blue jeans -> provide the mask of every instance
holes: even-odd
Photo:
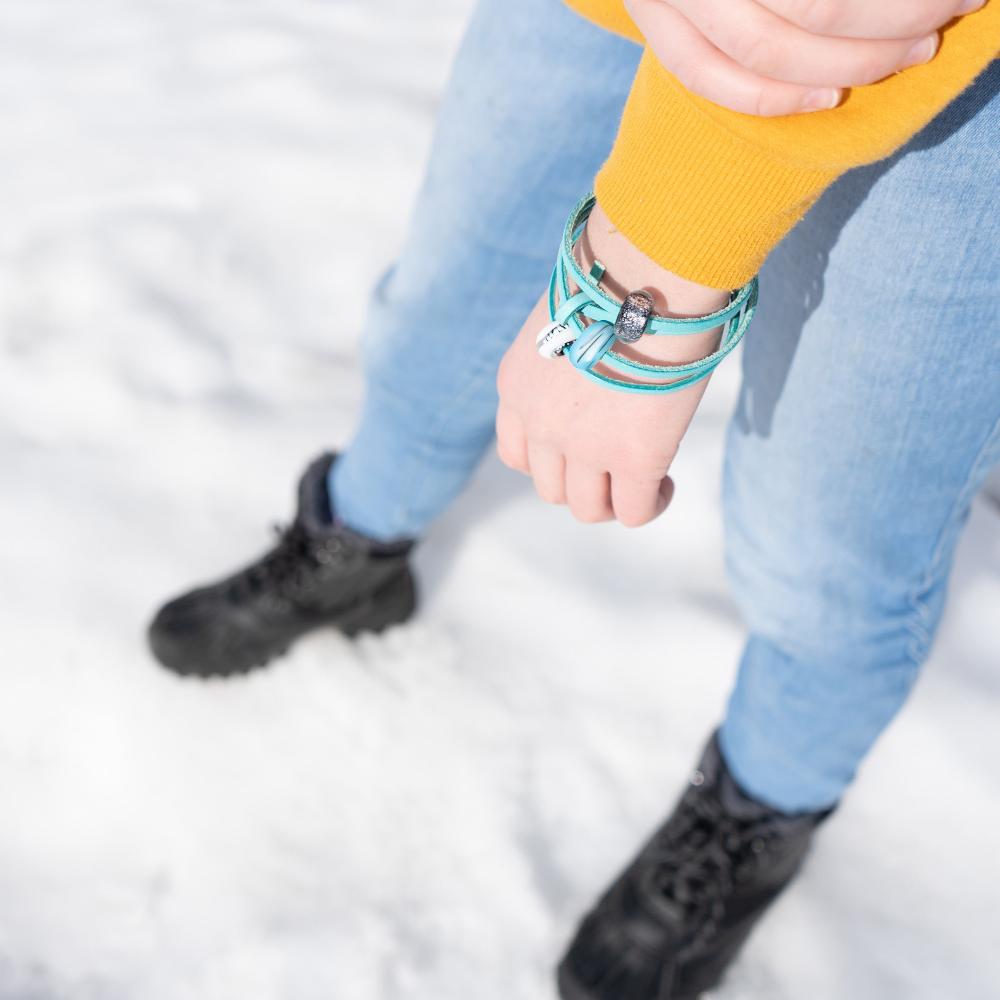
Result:
[[[870,746],[901,706],[925,657],[942,611],[952,555],[974,493],[1000,455],[1000,342],[993,299],[998,282],[995,135],[1000,119],[997,63],[893,159],[843,177],[773,254],[762,276],[762,305],[744,354],[744,385],[728,438],[725,484],[728,557],[732,582],[751,632],[721,732],[722,750],[737,779],[751,795],[787,811],[820,809],[838,800]],[[338,514],[355,529],[381,539],[420,535],[460,491],[493,438],[497,364],[548,279],[565,217],[606,156],[639,54],[636,46],[600,31],[567,11],[559,0],[481,0],[470,25],[441,112],[428,172],[401,257],[375,291],[365,335],[367,394],[354,439],[332,471],[331,492]]]

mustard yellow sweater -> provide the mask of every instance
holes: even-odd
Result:
[[[739,287],[758,271],[766,256],[836,178],[849,168],[887,157],[930,120],[984,69],[1000,48],[1000,0],[991,0],[984,8],[947,26],[938,55],[929,63],[849,92],[840,106],[830,111],[768,119],[728,111],[688,92],[661,65],[649,49],[643,55],[614,147],[595,182],[596,196],[611,220],[636,246],[665,268],[700,284],[722,289]],[[572,8],[603,27],[641,42],[641,36],[619,0],[566,0]]]

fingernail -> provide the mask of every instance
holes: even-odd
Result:
[[[986,0],[964,0],[964,1],[957,10],[957,15],[964,15],[977,10],[984,6],[985,6]]]
[[[922,64],[931,60],[937,52],[938,44],[938,37],[936,33],[916,43],[909,51],[901,66],[902,69]]]
[[[814,111],[829,110],[837,106],[840,101],[841,93],[839,89],[833,88],[827,88],[813,91],[806,94],[802,107],[802,111]]]

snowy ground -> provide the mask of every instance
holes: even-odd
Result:
[[[354,289],[369,286],[399,238],[466,0],[92,0],[0,2],[0,516],[0,615],[5,665],[0,707],[0,1000],[552,1000],[551,968],[578,915],[667,808],[722,704],[742,635],[722,579],[716,473],[737,370],[731,365],[713,386],[676,471],[679,493],[671,516],[642,533],[578,526],[492,460],[419,556],[427,603],[417,623],[352,645],[332,634],[312,637],[274,669],[234,683],[183,683],[157,669],[143,650],[142,627],[157,601],[181,586],[236,564],[265,543],[268,520],[288,514],[291,479],[311,452],[346,437],[361,388],[354,355],[362,307]],[[1000,996],[999,897],[1000,517],[980,501],[962,549],[952,605],[936,655],[908,710],[882,744],[796,891],[782,902],[724,988],[719,1000],[984,1000]],[[550,594],[585,610],[594,628],[585,649],[556,615],[540,630],[528,624],[533,603]],[[623,651],[610,637],[622,601],[651,624]]]

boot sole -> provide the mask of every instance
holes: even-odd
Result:
[[[566,963],[560,963],[557,972],[557,984],[560,1000],[606,1000],[583,987],[568,968]],[[649,998],[649,1000],[700,1000],[704,995],[704,990],[696,993],[672,994],[667,998],[658,996]]]
[[[690,960],[675,971],[669,991],[665,993],[661,992],[648,1000],[700,1000],[720,984],[738,956],[757,920],[755,920],[721,942],[718,951]],[[581,984],[572,971],[568,958],[564,958],[558,966],[557,975],[558,992],[561,1000],[609,1000],[604,996],[595,994]]]
[[[560,964],[557,973],[557,984],[560,1000],[598,1000],[590,992],[584,989],[567,969],[565,965]]]

